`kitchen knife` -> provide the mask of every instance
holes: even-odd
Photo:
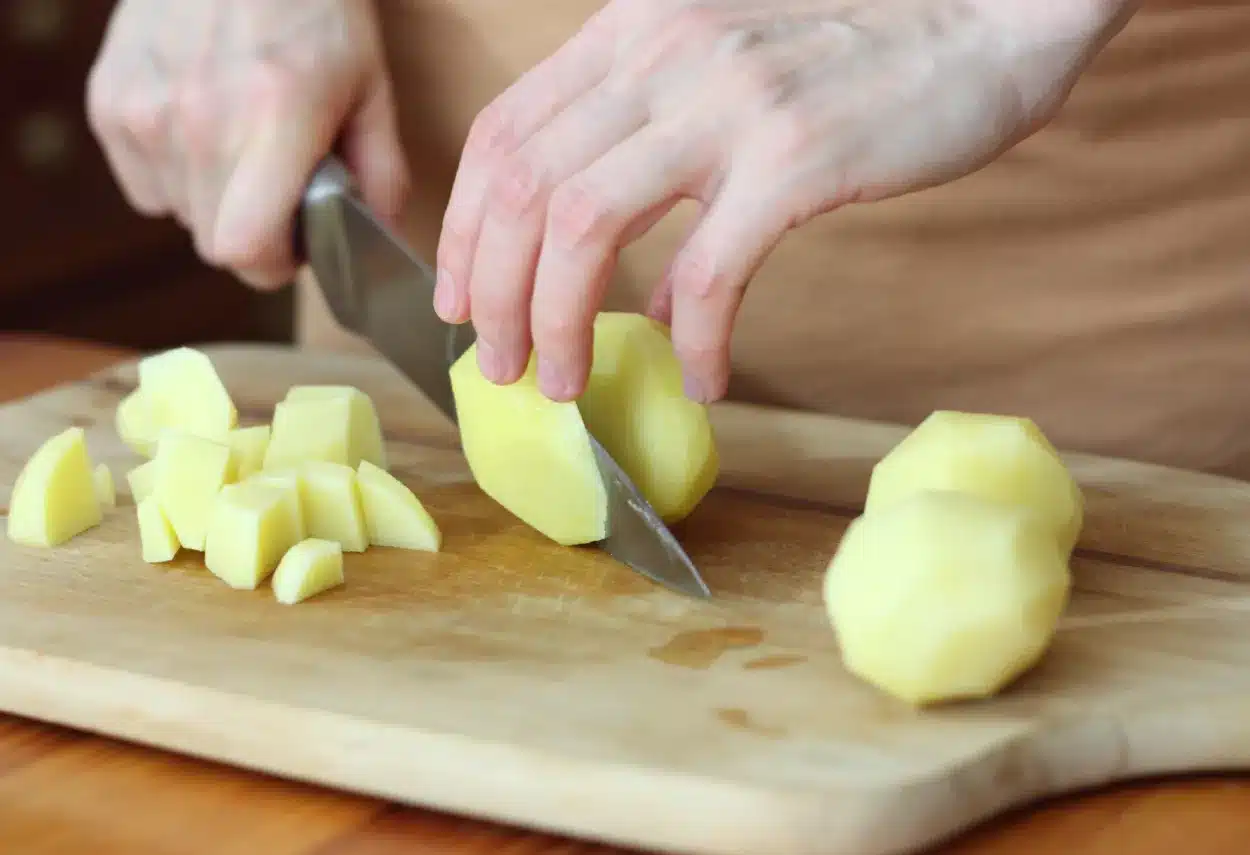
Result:
[[[476,338],[470,324],[447,324],[433,311],[434,272],[369,211],[359,196],[354,180],[342,162],[331,155],[322,162],[308,184],[297,219],[295,240],[299,258],[307,261],[337,322],[365,338],[431,400],[453,423],[457,420],[448,369]],[[694,597],[707,597],[711,594],[685,550],[618,464],[592,435],[590,441],[608,495],[607,536],[598,544],[615,559],[653,581]]]

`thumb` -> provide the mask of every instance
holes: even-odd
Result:
[[[410,175],[398,127],[393,92],[389,79],[383,74],[350,117],[342,137],[342,155],[358,183],[365,202],[382,217],[393,222],[399,219],[407,202],[410,185]]]

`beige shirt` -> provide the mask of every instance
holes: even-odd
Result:
[[[976,175],[909,197],[836,211],[789,235],[754,278],[735,332],[733,398],[913,424],[937,407],[1030,415],[1061,446],[1250,477],[1250,4],[1236,0],[1155,0],[1107,47],[1052,125]],[[409,230],[418,247],[431,254],[463,135],[477,110],[520,73],[560,44],[598,4],[589,0],[397,0],[384,6],[416,190]],[[677,244],[687,218],[680,211],[624,252],[610,306],[639,309]],[[301,320],[305,339],[315,344],[336,339],[311,311]]]

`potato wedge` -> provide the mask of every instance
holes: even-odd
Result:
[[[177,536],[155,497],[148,496],[137,503],[136,510],[140,538],[141,556],[146,563],[157,564],[170,561],[177,555],[180,545]]]
[[[55,547],[98,525],[102,520],[102,510],[95,486],[92,463],[87,449],[84,431],[78,427],[70,427],[46,440],[25,463],[17,478],[10,497],[7,521],[7,535],[12,542],[31,547]]]
[[[342,546],[338,542],[312,538],[297,543],[285,553],[272,577],[272,588],[277,602],[288,605],[296,604],[344,583]]]
[[[391,474],[367,460],[362,460],[357,470],[357,480],[370,546],[375,546],[433,552],[439,551],[442,541],[441,531],[422,503],[408,487]]]

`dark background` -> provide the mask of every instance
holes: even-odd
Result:
[[[259,294],[197,260],[189,237],[174,221],[146,219],[129,209],[84,118],[85,82],[114,2],[110,0],[0,0],[0,157],[0,330],[45,332],[147,349],[212,340],[290,340],[292,324],[292,288],[273,295]]]

